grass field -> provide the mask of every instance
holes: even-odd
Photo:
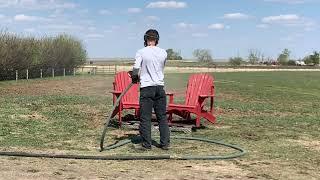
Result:
[[[74,179],[81,177],[87,179],[139,179],[143,178],[154,179],[320,179],[320,76],[318,72],[249,72],[245,73],[214,73],[217,96],[215,104],[218,121],[216,125],[207,125],[207,128],[193,132],[191,136],[222,140],[229,143],[237,144],[248,150],[248,154],[242,158],[225,161],[134,161],[127,162],[113,161],[104,162],[98,161],[87,161],[9,158],[0,157],[0,178],[8,179],[12,178],[43,179],[57,178]],[[13,82],[0,82],[0,150],[36,152],[45,152],[75,154],[74,153],[93,155],[97,154],[101,155],[98,151],[99,138],[105,118],[112,105],[112,96],[108,93],[112,88],[112,76],[81,76],[62,78]],[[194,142],[186,143],[179,141],[173,141],[170,153],[178,155],[183,153],[190,154],[229,154],[230,150],[215,146],[210,146]],[[183,95],[189,74],[167,74],[167,90],[177,92],[179,96],[178,101],[183,101]],[[130,134],[136,134],[136,131],[120,130],[113,128],[108,137],[109,142],[125,138]],[[138,154],[131,145],[103,154]],[[164,154],[167,153],[155,148],[147,154]]]

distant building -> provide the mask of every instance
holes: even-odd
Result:
[[[304,61],[302,60],[297,60],[296,63],[297,66],[305,66],[306,65]]]

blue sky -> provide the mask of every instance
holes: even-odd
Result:
[[[89,57],[133,57],[137,49],[143,47],[143,33],[150,28],[157,28],[160,33],[160,47],[180,50],[183,57],[191,58],[193,49],[204,48],[211,50],[214,58],[228,58],[238,54],[243,57],[248,56],[249,49],[257,49],[267,57],[275,57],[285,48],[289,48],[292,52],[292,58],[298,58],[303,57],[315,50],[320,50],[320,29],[319,25],[320,15],[319,10],[320,0],[187,0],[177,1],[135,0],[104,0],[99,1],[77,0],[0,0],[0,28],[9,32],[20,33],[25,35],[46,36],[54,35],[65,32],[81,39],[87,48]]]

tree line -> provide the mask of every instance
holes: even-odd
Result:
[[[246,61],[241,57],[233,57],[229,59],[229,64],[236,66],[238,66],[242,64],[250,64],[255,65],[259,64],[272,65],[286,65],[290,66],[301,65],[319,65],[320,61],[320,52],[314,51],[313,54],[307,56],[302,59],[294,60],[290,58],[291,52],[290,50],[286,48],[279,55],[277,59],[265,58],[263,54],[260,51],[256,50],[249,50],[248,61]]]
[[[42,69],[45,75],[47,71],[50,72],[52,68],[57,69],[61,69],[65,68],[68,72],[79,66],[85,64],[87,57],[87,53],[81,41],[76,38],[69,35],[64,34],[58,35],[54,37],[44,37],[40,38],[30,37],[25,37],[10,33],[6,32],[0,32],[0,80],[4,80],[11,79],[15,77],[14,75],[16,70],[21,71],[28,69],[31,75],[33,71],[38,71]]]
[[[239,66],[243,64],[260,65],[258,64],[271,65],[302,65],[302,61],[304,65],[319,65],[320,61],[320,50],[319,52],[315,51],[311,54],[302,59],[296,60],[291,59],[290,57],[291,53],[289,49],[285,49],[281,52],[277,58],[278,59],[273,59],[269,57],[265,57],[263,53],[256,49],[250,49],[249,52],[248,57],[245,59],[239,56],[229,58],[229,62],[228,63],[233,66]],[[203,63],[212,64],[214,60],[211,51],[208,49],[195,49],[193,52],[193,56],[199,61],[197,62]],[[168,60],[181,60],[183,59],[181,55],[177,52],[172,49],[168,49],[167,52],[168,56]]]

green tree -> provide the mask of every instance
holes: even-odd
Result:
[[[289,66],[296,66],[296,61],[294,60],[289,60],[288,63]]]
[[[213,57],[212,59],[211,51],[208,49],[196,49],[195,51],[194,49],[193,55],[196,59],[197,58],[198,61],[202,63],[208,63],[213,62]]]
[[[308,56],[306,56],[303,60],[307,66],[308,65],[313,64],[313,60],[312,60],[310,55]]]
[[[318,65],[320,60],[320,56],[319,52],[315,51],[314,51],[313,55],[310,55],[310,58],[312,62],[314,65]]]
[[[229,64],[233,66],[239,66],[243,63],[243,59],[240,57],[233,57],[235,58],[230,58],[229,60]]]
[[[183,59],[180,55],[180,53],[176,52],[172,49],[167,49],[166,51],[168,56],[167,57],[168,60],[182,60]]]
[[[282,53],[279,55],[278,59],[277,59],[280,64],[283,65],[287,65],[290,57],[291,52],[287,49],[284,49]]]
[[[312,55],[307,56],[303,59],[305,63],[305,64],[312,65],[318,65],[320,60],[320,56],[319,52],[315,51],[314,51]]]
[[[74,37],[65,34],[59,35],[55,37],[44,37],[40,38],[19,36],[18,34],[13,34],[1,31],[0,32],[0,80],[4,80],[9,79],[15,77],[15,70],[22,71],[22,72],[28,69],[31,75],[35,76],[35,74],[39,75],[39,70],[42,69],[45,71],[51,68],[59,69],[66,68],[67,71],[79,66],[85,63],[87,58],[87,53],[81,41]]]

